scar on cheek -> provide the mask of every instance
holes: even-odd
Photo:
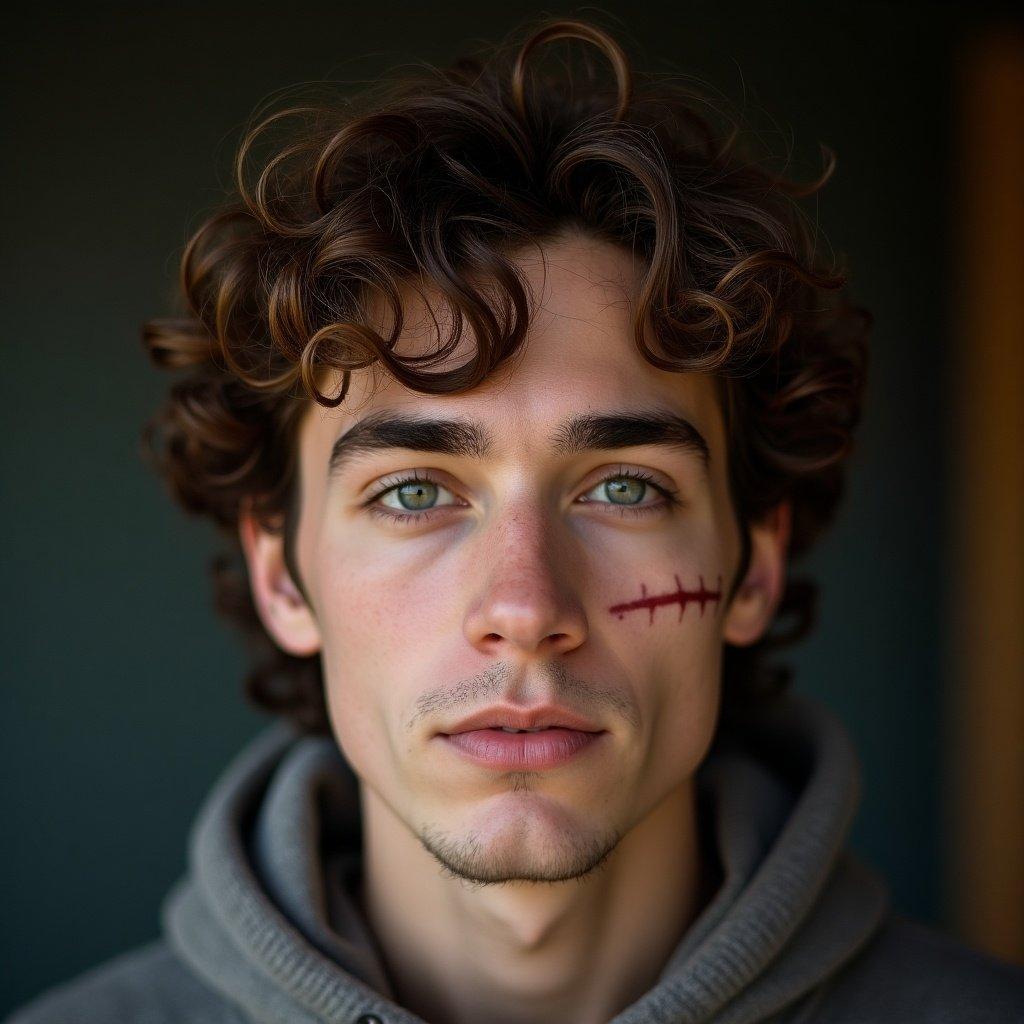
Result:
[[[678,575],[674,575],[677,588],[673,591],[657,595],[647,595],[645,584],[641,583],[641,598],[612,606],[608,609],[621,620],[628,611],[646,608],[650,611],[650,623],[653,624],[655,608],[661,605],[678,604],[680,608],[679,621],[681,621],[686,607],[689,603],[699,603],[702,617],[707,603],[721,601],[722,576],[718,575],[718,590],[707,590],[703,576],[699,576],[699,585],[697,589],[687,590],[682,588]]]

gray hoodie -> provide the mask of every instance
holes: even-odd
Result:
[[[861,768],[848,733],[835,715],[816,699],[790,692],[775,705],[720,733],[696,776],[703,841],[718,861],[719,888],[684,935],[651,990],[616,1015],[609,1024],[823,1024],[1024,1022],[1024,969],[971,948],[945,933],[891,910],[887,886],[878,873],[843,847],[860,800]],[[332,738],[304,736],[282,721],[266,728],[237,755],[210,792],[190,832],[188,873],[169,892],[161,910],[162,936],[41,994],[8,1019],[8,1024],[168,1024],[185,1021],[206,1024],[425,1024],[397,1002],[378,948],[354,895],[361,868],[361,827],[357,781]]]

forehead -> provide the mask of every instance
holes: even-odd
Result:
[[[509,436],[509,446],[519,448],[534,435],[542,442],[568,415],[638,406],[674,409],[695,422],[713,447],[721,441],[722,424],[713,380],[701,374],[669,372],[651,365],[637,350],[633,339],[633,311],[643,272],[643,263],[623,248],[573,232],[511,256],[531,294],[531,316],[522,347],[476,388],[457,394],[432,395],[413,391],[397,381],[379,365],[350,372],[350,386],[344,402],[334,410],[311,404],[300,426],[300,446],[312,458],[322,456],[333,440],[369,413],[384,409],[470,417],[492,423],[496,437]],[[401,286],[403,326],[393,351],[398,357],[422,356],[437,352],[453,327],[450,312],[436,287]],[[438,361],[417,368],[441,374],[463,365],[476,350],[476,335],[467,319],[457,348]],[[376,299],[368,309],[368,324],[387,338],[394,320],[386,304]],[[342,375],[332,370],[320,385],[327,395],[337,393]]]

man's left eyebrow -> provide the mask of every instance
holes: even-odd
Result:
[[[404,449],[480,460],[492,456],[497,447],[491,430],[481,422],[463,419],[448,419],[382,410],[368,415],[354,425],[334,442],[328,462],[328,477],[337,476],[347,466],[372,453],[392,449]],[[655,409],[638,411],[581,414],[569,418],[556,428],[550,449],[552,455],[563,456],[593,450],[611,450],[637,446],[658,445],[693,453],[706,469],[710,461],[710,448],[705,438],[688,419],[672,411]]]

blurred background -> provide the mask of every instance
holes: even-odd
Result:
[[[796,689],[823,698],[845,721],[863,759],[864,793],[849,845],[888,877],[895,907],[1009,959],[1024,962],[1024,440],[1019,386],[1024,379],[1024,37],[1005,7],[984,4],[691,2],[548,8],[526,4],[290,4],[283,10],[212,2],[153,9],[100,5],[22,10],[9,21],[4,65],[3,278],[5,285],[0,451],[4,579],[0,820],[3,824],[0,1014],[42,989],[158,934],[158,904],[185,867],[185,839],[198,806],[232,754],[269,721],[242,703],[242,645],[212,612],[206,564],[217,546],[213,528],[179,513],[139,456],[138,433],[169,383],[147,360],[138,337],[142,321],[172,311],[177,261],[189,232],[223,195],[236,142],[254,106],[275,90],[312,80],[367,80],[405,60],[443,63],[541,13],[620,17],[641,66],[696,75],[730,98],[802,178],[817,170],[819,140],[837,151],[838,170],[815,204],[827,241],[850,268],[853,295],[876,314],[867,411],[845,505],[834,529],[807,565],[824,584],[820,629],[798,652]]]

